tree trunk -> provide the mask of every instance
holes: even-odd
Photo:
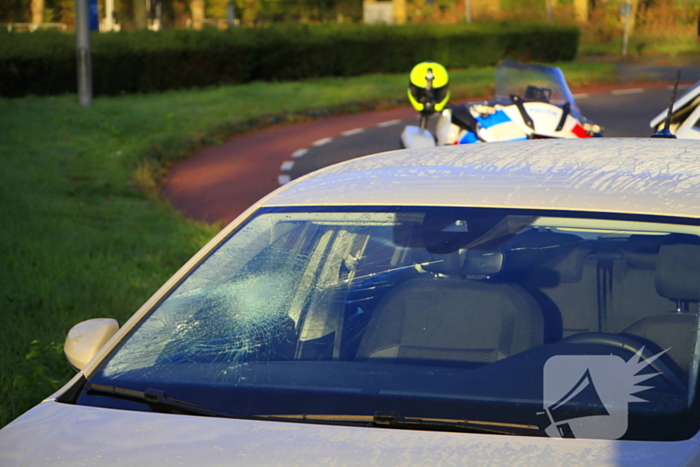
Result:
[[[501,8],[500,1],[486,0],[471,0],[472,17],[473,19],[486,18],[486,19],[491,18],[498,16],[501,12]]]
[[[192,16],[192,27],[195,29],[201,29],[203,26],[203,21],[205,17],[205,11],[204,0],[191,0],[190,4],[190,8]]]
[[[580,24],[584,24],[588,22],[589,12],[589,0],[574,0],[574,6],[576,22]]]
[[[393,0],[393,6],[394,24],[406,24],[406,0]]]
[[[40,24],[44,22],[44,14],[45,0],[31,0],[31,24]]]
[[[146,0],[133,0],[133,10],[135,29],[142,30],[147,29],[147,21]]]

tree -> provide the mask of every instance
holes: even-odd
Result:
[[[40,24],[44,22],[44,18],[45,0],[31,0],[31,6],[30,4],[31,12],[31,23],[36,25]]]
[[[200,29],[203,27],[205,15],[205,9],[204,0],[191,0],[190,4],[190,8],[192,17],[192,25],[194,29]]]
[[[133,0],[132,4],[135,28],[139,30],[147,29],[147,15],[146,0]]]
[[[589,0],[574,0],[574,4],[575,16],[577,22],[584,24],[588,22],[589,16]]]

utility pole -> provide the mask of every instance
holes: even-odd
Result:
[[[471,24],[472,22],[472,9],[471,0],[465,0],[465,2],[466,20],[467,24]]]
[[[552,0],[546,0],[546,20],[548,24],[552,24]]]
[[[88,11],[88,5],[87,0],[76,0],[75,6],[76,10],[76,29],[77,51],[77,65],[78,93],[80,106],[87,107],[91,105],[93,97],[92,87],[91,56]]]

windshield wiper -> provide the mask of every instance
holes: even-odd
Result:
[[[118,387],[90,383],[86,383],[83,388],[89,393],[94,393],[132,400],[146,403],[155,407],[171,409],[190,414],[218,417],[224,417],[231,418],[232,415],[200,405],[167,397],[164,391],[150,388],[145,391],[141,391]]]
[[[531,435],[542,431],[538,426],[532,425],[485,421],[442,419],[425,419],[409,417],[403,417],[399,412],[377,411],[373,416],[363,415],[308,414],[257,415],[255,418],[283,421],[296,421],[350,423],[362,423],[378,427],[393,428],[401,428],[427,430],[456,431],[474,433],[509,435]]]
[[[541,432],[540,428],[534,425],[530,425],[509,423],[486,421],[445,419],[437,419],[429,418],[425,419],[409,417],[404,417],[398,412],[379,411],[374,414],[373,421],[374,425],[382,427],[418,429],[427,430],[462,431],[476,433],[507,435],[528,435],[532,436],[535,432]]]
[[[387,411],[378,411],[372,416],[363,415],[307,414],[258,415],[243,417],[235,417],[230,414],[193,403],[167,397],[164,391],[150,388],[144,391],[91,383],[86,383],[83,388],[89,393],[98,394],[127,399],[148,404],[157,408],[166,408],[190,414],[216,417],[264,419],[279,421],[297,421],[301,420],[313,422],[358,423],[388,428],[401,428],[427,430],[457,431],[475,433],[507,435],[531,435],[542,430],[538,426],[532,425],[485,421],[403,417],[399,412]]]

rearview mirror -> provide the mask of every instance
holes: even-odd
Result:
[[[115,319],[101,318],[83,321],[72,327],[67,336],[64,345],[64,352],[69,363],[77,372],[85,367],[88,363],[119,329],[119,324]]]

